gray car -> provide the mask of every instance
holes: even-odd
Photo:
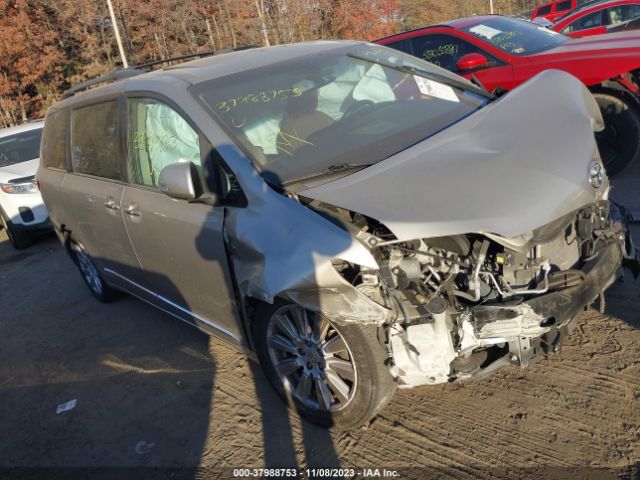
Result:
[[[603,125],[595,99],[579,81],[564,72],[548,70],[499,99],[457,76],[395,50],[359,42],[315,42],[221,54],[148,73],[134,68],[73,89],[47,112],[38,181],[57,234],[73,258],[94,296],[108,302],[126,292],[233,344],[260,362],[273,387],[305,417],[322,425],[348,429],[369,421],[392,397],[394,390],[482,377],[504,366],[523,366],[558,350],[580,313],[611,285],[623,261],[635,267],[635,253],[619,210],[608,199],[610,189],[593,136]]]

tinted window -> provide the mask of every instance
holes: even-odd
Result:
[[[73,111],[72,118],[72,163],[74,172],[83,173],[111,179],[120,179],[119,138],[119,118],[117,100],[80,108]]]
[[[556,8],[556,12],[560,12],[567,11],[572,9],[572,0],[566,0],[568,1],[564,1],[557,3]]]
[[[423,59],[451,71],[457,71],[456,64],[459,58],[470,53],[479,53],[489,57],[486,52],[475,46],[463,40],[446,35],[427,35],[412,39],[414,54]],[[494,65],[498,63],[495,59],[489,58],[489,64]]]
[[[537,15],[540,16],[546,15],[551,13],[552,5],[547,5],[539,8]]]
[[[250,157],[266,179],[276,184],[289,184],[379,162],[419,142],[481,108],[487,100],[477,95],[470,84],[452,75],[452,86],[447,81],[448,73],[416,58],[384,47],[366,46],[336,48],[324,53],[267,66],[199,84],[192,91]],[[437,79],[429,78],[429,73],[438,75]]]
[[[156,187],[160,171],[167,165],[182,161],[190,161],[200,167],[201,157],[198,132],[194,131],[182,116],[166,104],[150,99],[133,99],[128,102],[128,161],[129,177],[132,183],[148,186]]]
[[[522,56],[546,51],[566,43],[569,39],[561,34],[525,21],[504,17],[497,17],[484,18],[481,22],[461,29],[464,31],[510,54]]]
[[[60,110],[47,115],[44,130],[41,147],[41,161],[45,167],[62,169],[66,169],[66,147],[67,119],[68,117],[67,110]]]
[[[42,132],[42,128],[32,130],[0,138],[0,168],[27,161],[39,158],[39,154]]]
[[[563,33],[568,33],[593,28],[599,27],[603,25],[602,20],[603,14],[602,10],[594,13],[587,15],[573,22],[563,30]]]

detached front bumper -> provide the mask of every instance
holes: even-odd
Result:
[[[578,285],[566,288],[532,298],[524,302],[545,323],[551,326],[547,332],[537,337],[520,337],[510,341],[505,348],[505,355],[485,366],[475,377],[484,377],[498,369],[508,365],[524,367],[547,355],[558,352],[563,342],[573,329],[578,315],[590,305],[615,281],[617,272],[621,267],[625,258],[629,260],[623,239],[612,237],[599,249],[594,257],[585,263],[580,270],[584,276]],[[631,261],[637,262],[635,258]]]
[[[525,366],[560,350],[563,342],[568,337],[576,323],[577,316],[596,300],[600,294],[612,285],[615,281],[617,273],[623,265],[623,260],[627,257],[624,241],[613,237],[599,249],[595,257],[585,263],[581,270],[585,277],[579,285],[550,293],[531,299],[526,302],[537,315],[554,323],[553,327],[547,332],[539,337],[531,339],[519,339],[514,342],[509,343],[509,356],[497,361],[517,366]],[[637,263],[637,258],[632,260]]]
[[[585,276],[582,282],[577,286],[539,296],[525,302],[532,307],[535,313],[546,319],[555,319],[557,324],[561,325],[573,318],[582,311],[596,299],[598,295],[611,285],[615,280],[616,273],[622,265],[623,255],[623,246],[619,241],[611,239],[608,244],[599,249],[595,257],[586,263],[581,270]]]

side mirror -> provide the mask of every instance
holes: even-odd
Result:
[[[191,162],[177,162],[165,166],[161,171],[158,178],[158,186],[161,191],[170,197],[190,201],[197,199],[203,194],[198,175],[197,167]]]
[[[489,63],[487,57],[481,54],[477,53],[470,53],[465,55],[464,55],[457,61],[456,66],[458,71],[463,72],[468,72],[482,68],[487,67]]]

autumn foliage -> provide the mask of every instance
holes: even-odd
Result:
[[[245,45],[271,45],[320,39],[357,39],[372,40],[399,31],[452,18],[489,12],[489,0],[113,0],[116,17],[130,65],[164,58]],[[71,84],[120,68],[121,64],[106,0],[0,0],[0,127],[17,124],[42,116],[46,110]],[[497,12],[508,14],[530,9],[536,0],[493,0]]]

